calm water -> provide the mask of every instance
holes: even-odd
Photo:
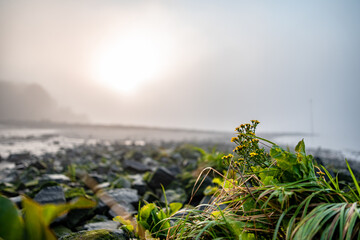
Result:
[[[157,143],[162,141],[185,142],[194,142],[229,143],[231,138],[236,135],[232,132],[211,132],[191,130],[159,129],[131,127],[116,127],[94,126],[79,126],[59,125],[55,126],[38,124],[30,126],[9,124],[0,124],[0,156],[6,158],[9,154],[27,151],[34,153],[32,154],[40,155],[46,152],[55,152],[62,148],[72,147],[81,144],[93,144],[100,141],[121,141],[125,144],[144,144],[148,142]],[[282,134],[260,133],[259,135],[282,145],[287,145],[292,149],[298,141],[304,138],[307,148],[317,149],[320,147],[324,149],[329,148],[333,150],[340,150],[343,155],[348,158],[360,160],[360,151],[354,151],[354,149],[346,149],[346,146],[342,148],[332,148],[328,146],[318,144],[325,141],[320,136],[314,137],[289,134]]]

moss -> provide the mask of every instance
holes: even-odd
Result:
[[[122,234],[119,232],[115,232],[103,229],[99,229],[101,230],[83,231],[69,234],[60,238],[59,240],[107,240],[116,239],[123,240],[127,238]]]

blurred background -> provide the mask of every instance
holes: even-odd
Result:
[[[0,138],[5,142],[11,137],[27,136],[24,131],[30,129],[57,129],[61,125],[78,123],[66,132],[79,136],[91,135],[101,136],[142,138],[142,134],[159,137],[158,132],[151,132],[153,128],[164,128],[177,129],[166,133],[170,140],[182,129],[187,129],[182,136],[202,136],[206,139],[221,135],[227,138],[238,125],[257,118],[260,122],[259,132],[277,137],[280,142],[289,143],[305,138],[305,142],[312,147],[320,147],[341,150],[360,150],[360,77],[360,2],[355,0],[343,1],[328,0],[310,1],[211,1],[136,1],[106,0],[102,1],[86,0],[71,1],[19,0],[0,0]],[[125,133],[121,126],[136,126]],[[215,131],[213,135],[207,135],[207,131]],[[107,127],[118,126],[117,131]]]

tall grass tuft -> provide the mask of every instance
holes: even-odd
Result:
[[[284,149],[272,142],[256,136],[255,131],[258,124],[258,120],[252,120],[250,124],[243,124],[236,128],[236,136],[230,140],[235,143],[234,155],[230,154],[222,157],[223,165],[217,160],[213,167],[227,165],[227,170],[225,174],[221,174],[214,169],[220,179],[209,203],[192,208],[184,209],[178,212],[174,225],[169,229],[167,239],[300,239],[360,239],[360,188],[350,167],[347,162],[349,170],[354,182],[355,188],[345,191],[340,188],[337,177],[333,178],[326,168],[315,163],[312,156],[306,154],[305,145],[303,139],[298,143],[294,152]]]

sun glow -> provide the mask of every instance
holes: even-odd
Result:
[[[99,82],[109,88],[126,93],[132,92],[141,85],[147,82],[155,80],[160,77],[166,70],[169,57],[170,47],[169,42],[163,35],[154,33],[154,32],[139,31],[129,33],[117,38],[109,43],[106,43],[106,47],[102,50],[97,60],[96,73]]]

